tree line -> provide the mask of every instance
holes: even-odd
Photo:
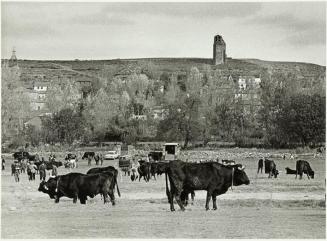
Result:
[[[19,70],[5,69],[2,73],[2,136],[5,140],[15,120],[21,128],[11,141],[16,145],[26,142],[36,146],[42,143],[66,143],[70,145],[74,143],[87,143],[91,141],[120,141],[130,144],[140,141],[181,141],[185,149],[193,142],[202,142],[204,146],[211,141],[223,141],[234,142],[239,146],[257,146],[260,142],[263,146],[276,148],[298,146],[316,146],[325,141],[325,97],[323,80],[318,80],[316,85],[305,89],[298,76],[291,73],[285,73],[266,71],[261,73],[261,82],[259,88],[247,87],[253,90],[256,96],[247,106],[243,97],[250,94],[239,89],[237,82],[231,81],[219,71],[206,68],[201,72],[195,67],[191,68],[184,78],[180,79],[176,73],[157,73],[153,65],[131,74],[125,78],[116,77],[111,73],[104,72],[99,80],[93,82],[86,98],[81,98],[81,90],[74,82],[64,79],[50,85],[47,93],[46,106],[53,115],[42,117],[42,128],[38,129],[33,126],[22,126],[21,121],[30,117],[30,104],[25,93],[19,90]],[[163,118],[157,118],[153,116],[154,110],[162,111]]]

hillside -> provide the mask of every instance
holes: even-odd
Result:
[[[142,58],[138,59],[123,59],[101,60],[78,60],[70,61],[50,60],[46,61],[32,60],[17,60],[22,73],[21,80],[27,83],[36,78],[41,78],[47,80],[55,80],[62,77],[90,80],[98,78],[109,71],[111,75],[116,75],[128,68],[132,69],[138,66],[149,68],[160,76],[163,73],[171,73],[186,74],[193,66],[198,68],[200,71],[209,69],[216,70],[220,70],[223,75],[249,75],[256,76],[268,69],[275,71],[287,72],[291,72],[302,78],[318,78],[325,75],[325,66],[306,63],[269,61],[265,61],[256,59],[236,59],[228,58],[225,64],[216,66],[212,65],[212,59],[204,58]]]

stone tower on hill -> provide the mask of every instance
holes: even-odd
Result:
[[[223,36],[217,35],[214,37],[213,52],[213,64],[216,65],[220,64],[224,64],[226,59],[226,45],[222,37]]]
[[[15,48],[13,48],[12,55],[9,61],[9,67],[13,67],[18,66],[16,54]]]

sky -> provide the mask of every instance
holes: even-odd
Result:
[[[226,43],[226,52],[228,57],[237,58],[255,58],[265,60],[292,61],[312,63],[326,65],[326,2],[252,2],[232,3],[224,2],[190,3],[180,2],[160,3],[150,2],[146,3],[80,2],[69,3],[65,2],[1,2],[1,52],[2,58],[9,58],[14,46],[18,59],[27,59],[52,60],[135,58],[160,57],[189,57],[212,58],[214,36],[218,34],[222,36]]]

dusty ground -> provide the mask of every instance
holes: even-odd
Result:
[[[325,222],[326,218],[325,207],[325,156],[318,158],[307,158],[315,172],[315,179],[309,181],[306,177],[302,180],[294,180],[295,176],[285,174],[285,167],[295,168],[295,160],[274,159],[281,174],[275,179],[268,179],[266,174],[256,174],[257,158],[250,158],[236,160],[246,165],[246,171],[251,181],[251,185],[235,187],[226,194],[218,197],[218,211],[204,211],[205,192],[196,192],[195,203],[187,207],[185,212],[177,211],[173,213],[169,211],[169,207],[165,194],[165,183],[164,176],[159,177],[157,181],[151,180],[148,184],[143,181],[131,182],[129,178],[124,176],[119,181],[119,185],[122,195],[119,199],[116,194],[117,206],[104,205],[99,196],[89,200],[86,205],[73,204],[71,199],[62,198],[58,205],[46,195],[37,191],[39,181],[29,182],[26,175],[22,174],[20,183],[15,183],[9,168],[12,160],[7,159],[6,170],[1,173],[1,238],[8,238],[325,238]],[[85,173],[88,168],[85,161],[81,161],[79,168],[74,171]],[[58,168],[60,174],[68,173],[70,169]],[[109,160],[104,164],[109,165]]]

